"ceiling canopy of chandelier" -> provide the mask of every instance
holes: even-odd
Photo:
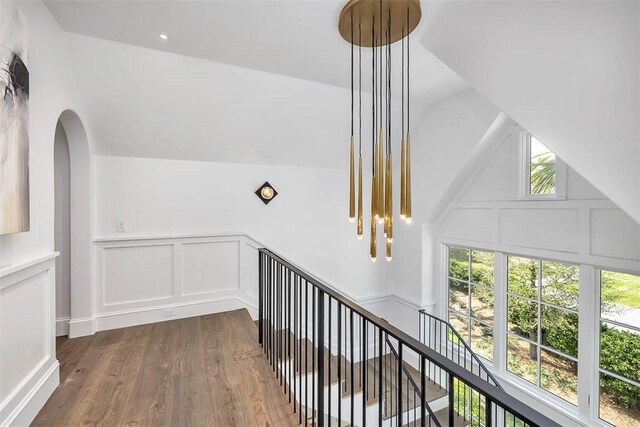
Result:
[[[370,231],[370,255],[373,262],[377,259],[378,222],[383,225],[386,259],[391,261],[394,224],[392,138],[392,76],[401,75],[401,128],[400,149],[401,153],[400,176],[400,218],[410,224],[412,216],[411,195],[411,167],[410,108],[410,72],[409,35],[417,26],[421,18],[420,0],[349,0],[340,14],[338,28],[341,35],[351,45],[351,116],[349,196],[349,217],[352,222],[357,221],[357,238],[362,239],[364,223],[363,211],[362,102],[362,48],[369,48],[371,70],[371,178]],[[358,108],[358,165],[356,186],[354,97],[355,93],[354,77],[357,77]],[[401,58],[392,60],[391,44],[401,42]],[[354,65],[354,47],[358,50],[357,76]]]

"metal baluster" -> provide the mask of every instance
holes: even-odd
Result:
[[[296,412],[296,406],[299,406],[299,400],[297,390],[297,383],[299,378],[297,365],[298,361],[297,354],[298,341],[299,337],[298,326],[298,298],[297,279],[297,275],[294,271],[292,278],[293,294],[293,333],[294,337],[293,348],[293,359],[292,363],[293,369],[293,388],[294,402],[293,400],[294,415]]]
[[[305,427],[308,423],[308,371],[308,318],[309,312],[308,301],[308,282],[304,278],[305,288],[305,325],[304,323],[305,331],[305,368],[304,372],[305,376]]]
[[[451,427],[453,426],[454,416],[454,379],[453,375],[449,374],[448,373],[449,393],[449,406],[448,410],[449,414],[449,426]]]
[[[259,252],[258,258],[259,264],[258,269],[258,273],[259,303],[258,307],[259,311],[258,316],[259,325],[258,326],[259,334],[258,341],[260,345],[264,347],[263,344],[263,306],[264,302],[263,293],[263,278],[262,274],[263,262],[263,254]]]
[[[329,421],[329,425],[331,422],[331,411],[332,407],[331,384],[332,379],[331,375],[332,349],[332,299],[329,295],[328,300],[328,322],[329,326],[328,331],[329,335],[328,346],[328,354],[327,358],[328,366],[328,380],[327,382],[329,386],[328,389],[328,414],[327,418]]]
[[[325,354],[324,337],[325,333],[324,314],[324,292],[318,288],[318,319],[317,324],[318,340],[317,338],[318,346],[318,373],[317,396],[317,418],[319,427],[323,427],[325,423],[324,408],[324,370]]]
[[[274,296],[274,282],[273,277],[274,265],[274,260],[271,259],[269,265],[269,272],[270,294],[270,301],[269,305],[270,309],[270,319],[269,323],[270,331],[270,346],[269,344],[270,352],[270,362],[274,371],[275,371],[274,356],[274,315],[275,311]]]
[[[298,394],[299,424],[303,423],[302,422],[302,410],[301,406],[302,398],[302,356],[302,328],[301,330],[302,322],[302,297],[301,280],[299,276],[300,275],[296,275],[296,288],[298,296],[298,307],[297,322],[298,332],[296,340],[298,348],[298,360],[297,364],[298,380]]]
[[[289,270],[287,270],[287,333],[287,354],[288,376],[289,379],[288,384],[289,403],[291,403],[292,398],[291,393],[292,364],[291,349],[291,276],[292,272]]]
[[[420,398],[421,404],[421,427],[425,427],[426,405],[427,405],[426,396],[426,374],[425,369],[426,365],[424,356],[421,356],[420,359],[421,373],[422,371],[421,378],[421,388],[420,392],[421,394]]]
[[[361,378],[361,387],[363,403],[362,412],[362,425],[366,427],[366,419],[367,397],[367,366],[368,362],[367,355],[367,347],[368,345],[366,331],[366,319],[362,317],[361,333],[362,337],[361,352],[362,367]]]
[[[384,351],[383,353],[384,345],[382,340],[383,336],[383,332],[381,328],[378,328],[378,369],[379,373],[378,388],[378,414],[379,420],[378,425],[381,427],[383,419],[383,385],[384,379],[383,364]]]
[[[282,279],[282,272],[283,266],[279,263],[277,271],[277,290],[278,294],[277,299],[278,314],[277,318],[278,350],[278,364],[276,372],[277,378],[279,375],[280,383],[281,388],[283,384],[282,366],[283,352],[282,346],[283,342],[282,332],[283,328],[282,324],[283,308],[282,300],[283,296]]]
[[[312,284],[312,373],[312,412],[313,416],[312,421],[312,426],[316,426],[316,378],[317,374],[316,363],[316,356],[318,343],[316,333],[316,294],[317,290],[315,285]]]
[[[351,426],[355,425],[354,420],[354,388],[355,384],[354,371],[354,350],[353,327],[353,310],[349,309],[350,321],[350,348],[351,352],[350,369],[350,392],[351,396],[350,401],[351,402],[350,409],[350,414]]]
[[[338,300],[337,304],[338,326],[338,348],[337,352],[338,360],[338,364],[337,368],[338,372],[338,415],[339,425],[341,425],[342,415],[342,394],[343,390],[342,377],[342,366],[343,362],[342,351],[342,305]]]
[[[397,379],[399,384],[397,385],[398,391],[397,407],[398,409],[397,413],[399,417],[398,420],[398,426],[402,425],[401,424],[402,416],[402,403],[403,399],[402,394],[402,371],[403,349],[402,341],[398,341],[398,367],[397,365],[398,373]]]

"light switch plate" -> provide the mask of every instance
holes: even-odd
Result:
[[[116,223],[116,231],[119,232],[126,232],[127,228],[127,224],[126,220],[117,220]]]

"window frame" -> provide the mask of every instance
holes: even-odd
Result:
[[[575,309],[560,306],[543,300],[543,292],[542,283],[544,262],[557,263],[574,266],[580,268],[578,264],[562,261],[557,261],[543,258],[505,253],[505,266],[506,270],[505,279],[505,330],[500,332],[506,335],[504,350],[505,363],[504,368],[505,372],[532,387],[559,399],[577,409],[580,401],[576,390],[576,404],[542,387],[542,352],[545,351],[571,361],[575,363],[578,371],[576,375],[576,383],[579,384],[579,371],[581,364],[579,360],[580,350],[579,333],[578,329],[578,356],[566,354],[543,343],[542,332],[542,319],[543,307],[546,307],[574,314],[578,317],[578,325],[580,325],[580,302]],[[509,330],[509,297],[519,298],[536,304],[537,308],[536,318],[537,323],[536,340],[534,341],[527,337],[521,336]],[[517,294],[509,291],[509,257],[522,258],[536,262],[537,271],[536,286],[536,294],[535,298]],[[520,340],[536,346],[536,384],[509,370],[509,338]],[[579,293],[581,288],[579,279]]]
[[[457,331],[467,343],[471,349],[486,364],[492,365],[496,356],[495,340],[496,328],[495,320],[496,302],[495,251],[472,248],[466,246],[452,245],[446,245],[446,272],[445,276],[446,280],[446,321],[450,323],[450,313],[467,321],[468,335],[466,338],[461,332]],[[494,277],[493,278],[493,287],[489,287],[485,285],[472,282],[473,251],[478,251],[492,254],[493,258]],[[473,288],[477,287],[493,292],[494,302],[494,320],[491,324],[484,320],[474,316],[472,312],[472,305],[471,301]],[[473,322],[491,328],[492,332],[492,344],[491,353],[492,359],[488,359],[483,355],[477,352],[471,340],[471,332]],[[450,276],[450,260],[451,248],[458,249],[462,249],[468,251],[468,280],[464,281]],[[468,288],[467,307],[466,313],[456,310],[450,306],[450,281],[454,281],[466,284]],[[450,340],[452,347],[459,348],[460,345]]]
[[[566,200],[566,165],[556,154],[555,165],[555,192],[548,194],[537,194],[531,193],[531,167],[537,165],[531,163],[531,140],[533,135],[526,131],[520,131],[520,181],[519,198],[525,200]]]
[[[493,361],[481,358],[495,378],[512,388],[525,403],[532,405],[541,404],[561,414],[576,423],[601,427],[613,427],[610,423],[599,417],[599,356],[600,348],[599,331],[600,311],[600,270],[613,271],[627,274],[640,275],[640,271],[634,263],[612,263],[605,266],[599,259],[584,260],[558,255],[543,254],[538,251],[521,251],[516,248],[503,249],[493,244],[480,246],[472,242],[453,238],[440,238],[438,242],[440,246],[437,278],[442,290],[438,296],[439,306],[436,312],[444,319],[448,319],[449,287],[449,248],[453,247],[494,253],[494,323]],[[507,333],[508,324],[507,301],[508,255],[545,261],[576,265],[579,269],[579,299],[577,311],[579,321],[578,336],[578,373],[577,406],[507,370]],[[450,345],[454,352],[459,347]],[[551,348],[551,352],[558,353]]]
[[[600,363],[601,347],[601,333],[600,328],[602,322],[613,324],[623,327],[630,327],[635,330],[640,332],[640,328],[630,325],[608,319],[602,317],[602,272],[611,272],[635,275],[640,275],[640,272],[635,272],[612,268],[595,268],[596,294],[594,300],[594,317],[593,328],[597,332],[594,336],[594,342],[593,379],[593,383],[591,392],[593,404],[591,408],[591,417],[606,426],[614,426],[600,416],[600,397],[601,393],[600,378],[601,373],[635,386],[640,387],[640,383],[616,373],[602,368]]]

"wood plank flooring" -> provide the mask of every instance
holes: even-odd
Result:
[[[34,421],[33,426],[206,426],[295,426],[297,421],[257,342],[257,331],[246,309],[229,312],[101,332],[92,336],[75,339],[59,339],[57,354],[60,363],[61,383]]]

